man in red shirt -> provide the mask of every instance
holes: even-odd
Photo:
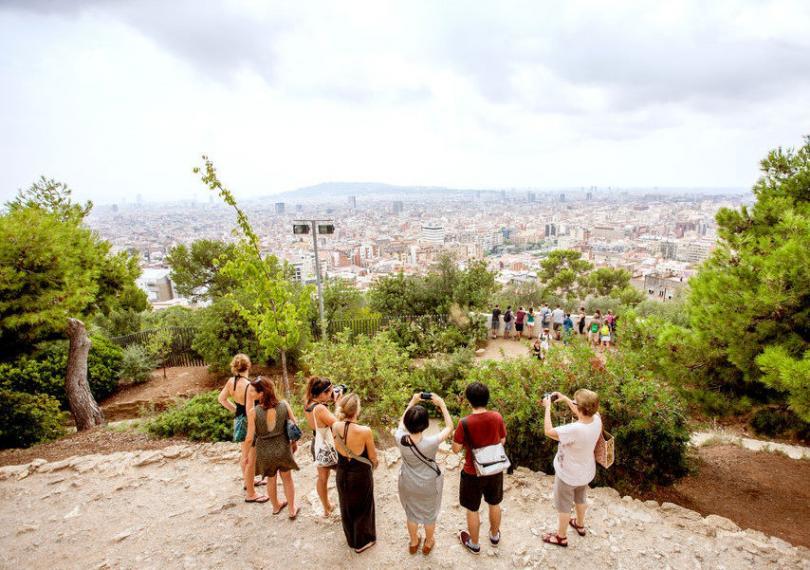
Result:
[[[470,441],[466,441],[464,425],[460,422],[454,434],[452,449],[457,454],[462,448],[466,448],[465,461],[461,476],[459,491],[460,505],[466,509],[467,530],[460,532],[459,537],[463,546],[475,555],[480,553],[479,537],[480,525],[479,509],[482,497],[489,506],[490,542],[496,547],[500,540],[501,504],[503,497],[503,473],[480,477],[476,475],[471,449],[505,443],[506,429],[502,416],[498,412],[486,410],[489,399],[489,391],[486,385],[479,382],[473,382],[465,389],[465,395],[473,410],[471,414],[462,420],[466,425]]]

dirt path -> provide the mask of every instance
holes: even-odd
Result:
[[[497,339],[489,339],[482,352],[476,354],[476,359],[481,360],[487,359],[494,360],[502,360],[505,358],[512,358],[526,356],[530,354],[530,343],[528,339],[523,339],[518,341],[499,338]]]
[[[436,551],[428,557],[407,555],[403,514],[395,488],[400,463],[386,460],[375,473],[378,545],[360,556],[347,549],[339,521],[320,518],[314,488],[314,467],[304,449],[297,454],[301,470],[293,475],[304,509],[298,521],[289,521],[284,515],[272,516],[270,506],[243,503],[235,444],[178,445],[161,450],[86,456],[66,461],[0,468],[0,544],[3,567],[114,568],[325,568],[468,568],[474,566],[488,568],[534,567],[551,568],[797,568],[810,569],[810,552],[755,531],[741,531],[729,520],[712,516],[704,519],[698,513],[673,505],[619,498],[610,488],[593,490],[589,537],[572,536],[568,550],[541,544],[538,534],[551,527],[555,516],[550,500],[552,478],[521,469],[506,478],[502,545],[498,548],[486,546],[477,560],[459,546],[453,536],[465,517],[457,504],[458,458],[443,455],[446,476],[442,515],[439,520]]]
[[[794,544],[810,547],[810,461],[793,459],[774,453],[752,451],[733,445],[712,445],[698,448],[699,461],[697,474],[688,476],[669,488],[662,488],[648,496],[657,500],[673,502],[704,514],[716,513],[735,521],[741,526],[765,530]]]
[[[101,404],[107,420],[112,421],[137,417],[141,409],[151,406],[161,410],[178,397],[188,397],[204,391],[220,388],[221,381],[214,375],[208,373],[207,367],[173,367],[166,370],[167,377],[163,379],[163,369],[156,370],[149,381],[121,389]]]

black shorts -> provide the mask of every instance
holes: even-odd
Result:
[[[488,505],[497,505],[501,503],[503,499],[503,473],[481,477],[475,476],[462,471],[461,474],[459,490],[459,501],[461,506],[470,511],[477,512],[480,508],[482,496]]]
[[[522,323],[517,323],[516,322],[515,327],[516,332],[522,332],[524,327],[524,324]]]

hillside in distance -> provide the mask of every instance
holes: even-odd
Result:
[[[440,197],[445,198],[455,196],[467,195],[475,190],[458,189],[438,187],[401,186],[375,182],[326,182],[315,185],[275,194],[267,198],[282,201],[321,201],[338,199],[350,196],[362,197],[368,199],[391,199],[411,197],[436,198]],[[487,192],[495,192],[493,189]]]

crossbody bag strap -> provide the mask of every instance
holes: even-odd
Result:
[[[407,436],[410,443],[408,447],[413,451],[415,455],[418,459],[429,467],[436,472],[437,477],[441,475],[441,471],[434,459],[427,458],[418,448],[412,440],[410,436]]]
[[[349,458],[353,459],[366,464],[373,468],[371,461],[365,458],[354,453],[348,446],[347,441],[344,441],[344,437],[339,434],[335,434],[335,442],[339,444],[342,449]],[[348,423],[344,423],[346,434],[348,430]]]

